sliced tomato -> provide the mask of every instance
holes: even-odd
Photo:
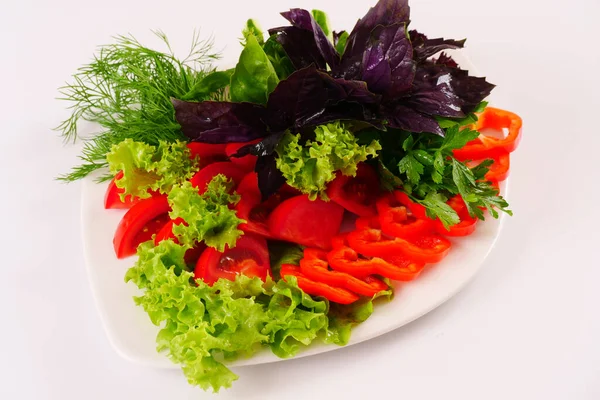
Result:
[[[172,240],[176,243],[179,243],[173,231],[173,226],[181,224],[186,222],[181,218],[177,218],[176,220],[169,219],[157,233],[154,239],[156,245],[158,245],[161,241],[166,240]],[[186,251],[184,258],[187,264],[197,263],[196,262],[206,247],[206,246],[203,242],[197,243],[194,247]]]
[[[227,161],[228,158],[225,152],[226,144],[212,144],[196,142],[191,142],[186,145],[190,151],[190,156],[193,160],[197,155],[200,159],[200,168],[203,168],[213,163]]]
[[[246,234],[237,240],[236,246],[230,249],[228,248],[222,253],[211,247],[206,248],[198,260],[194,273],[196,279],[201,279],[205,282],[211,285],[219,279],[222,278],[234,281],[236,276],[240,274],[252,277],[258,277],[264,281],[270,273],[270,265],[269,254],[266,240],[258,236],[250,234]]]
[[[121,194],[124,193],[124,189],[118,188],[115,181],[121,179],[123,176],[123,171],[119,171],[111,181],[106,191],[104,201],[104,205],[105,209],[128,209],[132,207],[140,198],[134,198],[130,195],[126,196],[124,201],[121,200]]]
[[[362,163],[358,165],[357,173],[355,177],[345,176],[338,172],[336,178],[328,185],[327,194],[331,200],[335,202],[350,212],[362,217],[366,217],[376,215],[375,202],[380,191],[379,179],[375,170],[367,164]]]
[[[247,155],[243,157],[232,157],[232,155],[236,154],[239,149],[247,145],[256,143],[259,141],[255,141],[247,143],[231,143],[226,146],[225,152],[230,161],[235,164],[241,167],[247,171],[253,171],[255,167],[256,163],[258,157],[251,155]]]
[[[137,247],[144,236],[139,237],[140,233],[144,233],[144,228],[152,221],[168,213],[170,210],[166,195],[155,195],[147,199],[142,199],[129,209],[122,219],[116,231],[113,241],[115,252],[118,258],[124,258],[135,254]],[[154,230],[148,239],[162,227],[161,225]]]
[[[254,233],[269,239],[275,239],[269,230],[267,223],[268,217],[274,208],[278,206],[282,201],[293,196],[289,190],[281,189],[264,202],[261,201],[261,195],[258,186],[257,174],[254,172],[249,172],[242,180],[235,190],[240,194],[241,198],[236,207],[238,217],[248,222],[240,225],[240,229],[246,232]]]
[[[217,175],[221,174],[234,181],[236,185],[241,181],[246,174],[246,171],[240,167],[230,162],[226,161],[227,162],[217,162],[204,167],[193,176],[190,181],[195,188],[196,186],[201,194],[205,192],[207,184]]]
[[[339,205],[333,202],[325,202],[319,198],[311,202],[306,194],[287,199],[277,206],[271,213],[267,222],[270,231],[276,238],[306,246],[327,249],[331,248],[331,240],[339,231],[343,217],[344,209]]]

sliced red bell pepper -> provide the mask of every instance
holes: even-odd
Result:
[[[259,141],[253,141],[246,143],[231,143],[226,145],[225,152],[230,161],[235,164],[239,166],[245,170],[249,172],[254,170],[258,157],[253,155],[248,155],[241,157],[232,157],[232,155],[236,154],[239,149],[247,145],[254,144]]]
[[[270,273],[270,262],[266,239],[250,234],[246,234],[237,240],[236,246],[232,248],[228,248],[222,253],[211,247],[206,248],[198,260],[194,273],[196,279],[201,279],[205,282],[211,285],[219,279],[222,278],[234,281],[236,276],[240,274],[252,277],[258,277],[264,281]]]
[[[122,178],[124,174],[123,171],[119,171],[111,181],[109,185],[105,194],[104,203],[105,209],[128,209],[136,203],[140,198],[134,198],[130,195],[126,196],[124,201],[121,200],[121,194],[124,193],[124,189],[119,188],[116,184],[116,181]]]
[[[415,238],[407,239],[398,238],[386,239],[382,231],[378,229],[366,229],[350,232],[348,235],[348,242],[351,248],[363,255],[372,257],[391,258],[401,254],[416,262],[431,263],[435,263],[441,261],[450,250],[451,244],[448,240],[441,236],[429,234]]]
[[[129,209],[122,219],[116,231],[113,241],[115,252],[118,258],[123,258],[135,254],[139,242],[136,243],[136,237],[144,228],[147,224],[158,217],[168,213],[170,210],[166,195],[155,195],[147,199],[142,199]]]
[[[226,161],[227,162],[219,162],[213,163],[203,168],[194,175],[191,179],[192,186],[197,187],[200,193],[201,194],[205,192],[208,184],[216,175],[221,174],[234,181],[236,185],[243,179],[247,172],[240,167],[230,162]]]
[[[182,223],[187,226],[185,222],[182,218],[178,218],[175,220],[169,220],[156,234],[154,241],[157,246],[161,241],[166,240],[172,240],[176,243],[178,243],[178,240],[173,232],[173,227]],[[197,263],[196,262],[202,253],[206,249],[206,245],[202,242],[196,244],[193,248],[187,250],[185,254],[184,258],[187,264]]]
[[[507,152],[501,152],[493,158],[494,162],[489,168],[489,170],[485,177],[486,180],[494,182],[498,182],[506,180],[509,174],[510,166],[510,154]]]
[[[415,279],[423,269],[425,264],[415,262],[402,255],[393,256],[387,260],[377,257],[370,258],[360,257],[358,253],[348,246],[334,246],[334,249],[327,254],[328,261],[330,265],[334,270],[344,272],[353,276],[360,277],[364,277],[376,274],[393,280],[408,281]]]
[[[375,170],[367,164],[362,163],[358,165],[357,172],[355,177],[345,176],[338,172],[335,179],[328,185],[327,194],[331,200],[342,206],[348,211],[353,213],[359,216],[364,217],[376,215],[375,205],[375,201],[380,191],[379,179]]]
[[[428,218],[421,219],[407,213],[406,207],[397,203],[394,195],[390,193],[379,198],[376,203],[379,216],[379,221],[383,232],[388,235],[396,237],[405,238],[417,237],[430,232],[433,230],[433,221]]]
[[[305,276],[297,266],[289,264],[282,264],[280,273],[283,279],[287,281],[286,277],[293,276],[297,278],[298,287],[309,295],[320,296],[328,299],[329,301],[341,304],[349,304],[358,300],[359,296],[352,292],[342,288],[331,286],[325,283],[314,281]]]
[[[331,240],[339,231],[345,209],[333,202],[325,202],[319,199],[311,201],[306,194],[289,198],[280,203],[270,214],[267,223],[270,231],[277,239],[288,241],[306,246],[324,249],[331,248]]]
[[[306,248],[304,251],[304,256],[300,263],[301,272],[309,278],[315,281],[325,283],[337,287],[341,287],[361,295],[371,297],[380,292],[388,289],[388,284],[373,276],[364,276],[362,280],[344,272],[334,271],[328,269],[327,252],[320,249]]]
[[[522,123],[522,119],[517,115],[511,112],[491,107],[487,107],[479,116],[476,126],[476,130],[488,128],[500,130],[506,128],[508,129],[508,135],[504,138],[500,139],[480,134],[478,138],[468,143],[463,148],[454,150],[454,157],[461,161],[468,160],[478,160],[488,158],[492,158],[504,152],[510,153],[516,149],[521,139]]]
[[[408,208],[414,216],[418,219],[425,219],[423,220],[429,219],[426,212],[426,208],[422,205],[412,201],[408,195],[404,192],[399,190],[393,192],[395,197],[398,202]]]
[[[379,216],[374,216],[372,217],[365,217],[359,218],[355,221],[355,225],[357,230],[370,229],[381,229],[381,225],[379,220]]]
[[[442,221],[437,220],[434,222],[436,231],[440,234],[455,237],[467,236],[471,234],[475,231],[478,219],[471,217],[461,196],[460,195],[456,195],[447,202],[459,216],[460,220],[458,224],[453,225],[446,229],[441,222]]]

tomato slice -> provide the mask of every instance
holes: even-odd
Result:
[[[311,202],[306,194],[289,198],[277,206],[271,213],[267,222],[270,231],[276,238],[306,246],[327,249],[331,248],[331,240],[338,232],[342,222],[344,210],[341,206],[333,202],[325,202],[319,198]]]
[[[146,199],[142,199],[129,209],[122,219],[117,228],[113,241],[115,252],[119,259],[134,255],[139,244],[139,240],[143,240],[144,236],[140,238],[139,234],[144,232],[144,227],[152,221],[169,212],[170,208],[167,200],[167,196],[163,195],[156,195]],[[151,233],[148,239],[161,228],[157,227],[155,231]]]
[[[134,198],[130,195],[126,196],[124,201],[121,200],[121,194],[124,193],[124,189],[118,188],[115,181],[120,179],[124,176],[123,171],[119,171],[111,181],[109,185],[105,194],[104,203],[105,209],[128,209],[132,207],[140,198]]]
[[[154,239],[156,245],[158,245],[161,241],[166,240],[172,240],[176,243],[179,243],[173,231],[173,227],[182,223],[185,224],[185,222],[182,218],[178,218],[174,220],[169,219],[157,233]],[[196,243],[196,246],[186,251],[184,258],[186,263],[189,264],[196,263],[202,253],[206,249],[206,245],[202,242],[200,243]]]
[[[196,156],[200,157],[200,168],[203,168],[213,163],[218,162],[227,161],[228,158],[225,152],[226,144],[212,144],[196,142],[191,142],[186,145],[190,151],[190,156],[193,160]]]
[[[355,177],[345,176],[338,172],[336,178],[328,185],[327,194],[331,200],[343,207],[350,212],[362,217],[372,216],[376,215],[375,202],[380,190],[379,180],[376,171],[369,165],[362,163],[358,165],[357,173]]]
[[[198,260],[194,273],[196,279],[201,279],[210,285],[222,278],[234,281],[236,276],[240,274],[252,277],[258,277],[264,281],[270,273],[270,262],[266,239],[250,234],[246,234],[237,240],[236,246],[232,248],[228,248],[222,253],[211,247],[206,248]]]
[[[246,174],[246,171],[240,167],[230,162],[226,161],[227,162],[217,162],[204,167],[193,176],[190,181],[194,187],[198,188],[201,194],[205,192],[207,184],[218,174],[222,174],[234,181],[236,185],[241,181]]]
[[[247,155],[243,157],[232,157],[239,149],[247,145],[256,143],[259,141],[253,141],[246,143],[231,143],[226,145],[225,152],[230,161],[235,164],[239,166],[245,170],[249,172],[254,170],[258,157],[251,155]]]

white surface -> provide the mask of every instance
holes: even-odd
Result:
[[[496,84],[495,105],[516,111],[526,120],[522,145],[513,157],[510,197],[515,217],[506,219],[501,237],[475,280],[454,298],[430,314],[394,332],[344,350],[282,363],[236,368],[240,378],[231,390],[222,392],[217,399],[389,398],[422,399],[557,399],[600,399],[600,348],[598,232],[600,217],[597,210],[600,136],[597,125],[599,104],[597,75],[600,70],[597,47],[599,6],[598,0],[548,1],[507,0],[502,2],[414,0],[412,24],[433,36],[466,37],[473,63]],[[275,12],[292,6],[324,8],[331,12],[335,27],[349,27],[365,10],[367,2],[287,0],[252,2],[217,2],[179,1],[175,3],[110,0],[99,2],[57,0],[50,2],[24,0],[3,3],[0,15],[0,73],[1,169],[4,179],[1,199],[5,225],[2,234],[1,324],[0,399],[197,399],[213,397],[187,385],[178,371],[144,367],[125,361],[113,351],[103,330],[86,277],[80,233],[80,184],[60,185],[51,179],[75,163],[78,147],[61,147],[60,140],[49,129],[67,115],[63,104],[53,100],[57,87],[111,35],[130,31],[145,40],[148,29],[160,27],[184,48],[193,28],[201,25],[205,33],[215,32],[219,47],[229,43],[226,54],[235,54],[239,28],[250,15],[260,18],[266,28],[282,22]]]
[[[91,176],[82,183],[82,231],[85,262],[93,295],[110,343],[121,356],[133,362],[148,366],[172,368],[180,368],[161,353],[156,352],[156,338],[159,328],[152,323],[142,308],[134,304],[132,297],[141,293],[133,283],[125,284],[123,278],[128,268],[133,265],[134,258],[118,260],[114,254],[112,238],[125,210],[105,210],[102,204],[108,183],[96,184]],[[356,344],[382,335],[400,327],[426,314],[448,300],[465,286],[482,266],[499,235],[504,215],[497,220],[491,219],[478,224],[476,232],[468,237],[452,239],[452,247],[447,257],[440,263],[427,266],[417,279],[411,282],[394,282],[395,294],[393,301],[378,304],[369,320],[354,329],[349,345]],[[292,360],[279,358],[266,348],[251,358],[242,358],[228,364],[233,367]],[[345,348],[340,346],[315,343],[298,354],[297,358]],[[507,185],[503,183],[500,190],[506,194]]]

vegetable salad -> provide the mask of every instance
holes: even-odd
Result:
[[[190,384],[217,391],[230,386],[238,377],[225,366],[228,360],[249,356],[267,346],[278,357],[290,357],[316,340],[341,346],[349,342],[352,327],[369,319],[377,302],[392,300],[392,281],[414,281],[424,269],[442,260],[452,248],[449,238],[472,235],[481,219],[504,212],[512,215],[498,185],[509,176],[510,156],[520,141],[522,121],[515,113],[488,106],[485,100],[494,87],[485,78],[470,76],[446,51],[463,48],[465,41],[429,37],[411,28],[408,0],[381,0],[349,31],[334,31],[324,11],[295,9],[280,13],[289,24],[264,31],[251,18],[243,29],[242,50],[235,69],[216,70],[210,43],[195,37],[190,55],[184,59],[145,47],[131,37],[118,37],[116,44],[102,47],[94,61],[77,71],[72,83],[60,89],[64,98],[72,103],[72,116],[58,127],[66,139],[76,140],[78,120],[98,122],[103,131],[85,142],[81,164],[60,179],[74,181],[104,167],[103,181],[108,181],[104,208],[126,210],[113,238],[116,258],[138,257],[124,277],[143,291],[134,301],[146,311],[152,323],[160,327],[156,349],[181,366]],[[485,136],[485,129],[506,130],[504,138]],[[166,35],[156,32],[168,44]]]

